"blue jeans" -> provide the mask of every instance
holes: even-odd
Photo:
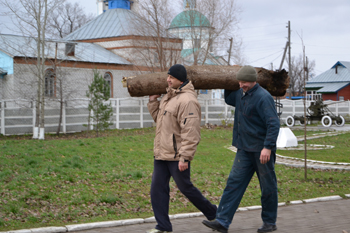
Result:
[[[169,194],[170,190],[169,185],[170,178],[173,177],[174,181],[181,192],[188,198],[191,203],[205,215],[208,220],[215,219],[217,207],[204,197],[201,193],[192,183],[190,179],[190,161],[188,164],[188,169],[184,171],[180,172],[178,168],[178,161],[170,161],[154,160],[154,168],[152,177],[151,192],[151,201],[154,214],[157,224],[155,228],[162,231],[172,231],[172,226],[168,215],[169,209],[169,201],[170,197]]]
[[[274,166],[276,157],[275,152],[271,151],[270,161],[265,164],[261,164],[259,159],[260,157],[260,152],[249,152],[242,150],[238,150],[230,173],[218,208],[216,218],[218,222],[226,228],[229,228],[229,226],[232,222],[233,217],[240,203],[244,193],[255,171],[256,172],[259,180],[261,192],[261,199],[262,211],[261,216],[264,223],[276,224],[278,201],[277,181]]]

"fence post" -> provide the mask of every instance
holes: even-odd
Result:
[[[140,103],[140,126],[142,129],[144,124],[143,123],[143,101],[141,98]]]
[[[291,100],[292,104],[292,116],[296,115],[295,114],[295,102]]]
[[[90,120],[90,130],[93,130],[94,129],[93,124],[94,124],[93,115],[94,113],[92,109],[90,112],[90,117],[91,115]]]
[[[208,117],[209,113],[208,115],[208,100],[205,100],[205,124],[207,124],[209,122]]]
[[[0,113],[1,123],[1,134],[4,135],[5,135],[5,101],[1,101],[0,104],[0,109],[1,115]]]
[[[119,129],[120,128],[119,125],[119,111],[120,113],[119,104],[119,98],[117,98],[116,101],[116,128]]]
[[[32,101],[33,111],[33,121],[32,119],[33,125],[33,133],[35,130],[36,116],[36,101]]]
[[[228,106],[225,102],[224,104],[225,108],[225,112],[224,119],[228,119]]]
[[[66,133],[66,101],[64,101],[62,111],[62,123],[63,133]]]

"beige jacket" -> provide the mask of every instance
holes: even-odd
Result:
[[[156,160],[177,161],[191,161],[193,158],[200,140],[200,131],[201,109],[197,99],[197,95],[191,82],[190,82],[184,86],[177,89],[169,88],[168,87],[167,92],[160,102],[157,100],[149,102],[147,106],[152,117],[157,124],[156,129],[156,135],[154,141],[154,156]]]

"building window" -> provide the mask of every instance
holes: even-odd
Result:
[[[159,63],[159,57],[157,52],[155,52],[154,55],[154,63]]]
[[[55,76],[54,71],[51,69],[47,69],[45,75],[45,96],[48,97],[55,97],[55,91],[56,87]]]
[[[66,48],[65,52],[66,56],[75,56],[75,44],[73,43],[68,43],[66,44]]]
[[[201,46],[201,44],[200,39],[194,39],[194,48],[200,48]]]
[[[104,75],[104,78],[105,80],[108,84],[110,88],[110,98],[113,98],[113,81],[112,74],[110,72],[106,72]]]

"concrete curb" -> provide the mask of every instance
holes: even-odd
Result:
[[[346,163],[342,162],[341,163],[337,162],[330,162],[314,160],[307,159],[306,161],[309,162],[324,164],[333,165],[338,165],[349,166],[350,168],[350,163]],[[277,157],[291,160],[303,161],[306,159],[292,157],[284,156],[277,154],[276,155]]]
[[[144,219],[140,218],[114,221],[110,221],[91,223],[77,224],[71,225],[67,225],[63,227],[48,227],[28,229],[16,230],[11,231],[1,232],[0,233],[59,233],[76,231],[89,230],[97,228],[101,228],[114,227],[137,224],[148,223],[156,222],[154,217]],[[344,199],[338,195],[334,195],[332,196],[328,196],[308,199],[292,201],[289,202],[290,205],[301,204],[305,204],[309,203],[331,201],[340,200]],[[189,218],[203,216],[202,212],[196,212],[194,213],[184,213],[180,214],[170,215],[170,219],[174,219]],[[242,211],[248,211],[257,210],[263,208],[259,205],[254,206],[242,207],[238,208],[237,212]],[[284,202],[278,204],[278,206],[286,206],[288,205]],[[350,198],[350,194],[344,194],[349,200]]]

